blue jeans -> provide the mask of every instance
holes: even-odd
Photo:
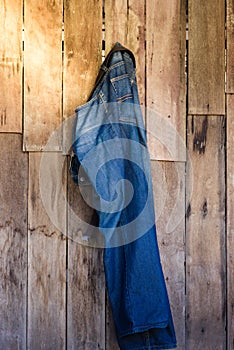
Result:
[[[73,147],[74,155],[71,169],[73,178],[79,184],[83,196],[89,205],[96,209],[98,220],[98,231],[96,239],[97,246],[103,242],[104,252],[104,264],[107,288],[115,324],[117,337],[120,349],[124,350],[163,349],[171,349],[176,347],[176,339],[168,297],[161,265],[156,235],[154,207],[150,163],[145,132],[139,100],[135,72],[135,60],[131,53],[117,42],[114,48],[107,57],[102,66],[94,88],[88,102],[76,109],[76,116],[73,134]]]

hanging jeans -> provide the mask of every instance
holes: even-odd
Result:
[[[147,148],[146,137],[139,100],[135,72],[135,62],[133,54],[118,43],[116,43],[101,67],[95,86],[87,103],[77,108],[73,136],[73,155],[71,171],[74,180],[79,183],[83,195],[88,204],[94,208],[99,220],[98,230],[104,239],[104,264],[107,288],[116,329],[117,339],[121,350],[171,349],[176,347],[176,340],[172,317],[160,259],[156,235],[153,195],[149,156]]]

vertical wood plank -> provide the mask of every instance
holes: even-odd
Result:
[[[117,41],[128,48],[134,53],[136,60],[136,64],[137,70],[136,70],[139,94],[140,101],[142,105],[145,105],[145,1],[111,0],[105,2],[105,31],[106,53],[108,53],[114,44]]]
[[[0,83],[1,81],[0,90],[0,132],[22,132],[22,55],[22,23],[23,19],[22,12],[22,0],[12,1],[6,1],[2,0],[0,8],[0,35],[1,39],[0,54]]]
[[[234,4],[232,0],[227,0],[227,79],[226,92],[233,93],[234,93]]]
[[[166,281],[172,312],[177,338],[178,349],[182,350],[185,349],[185,271],[184,267],[185,259],[185,220],[184,216],[185,208],[185,164],[178,162],[156,162],[151,162],[154,195],[155,201],[157,235],[164,275]]]
[[[119,350],[119,348],[117,340],[115,326],[113,318],[113,316],[109,299],[107,293],[106,294],[106,349]]]
[[[234,211],[234,156],[233,152],[234,144],[234,95],[228,95],[227,98],[227,284],[227,295],[228,315],[227,319],[228,327],[228,350],[231,350],[234,346],[234,285],[234,219],[233,215]]]
[[[224,122],[224,117],[210,116],[190,116],[188,120],[188,151],[191,158],[191,163],[187,170],[187,195],[191,195],[191,201],[187,197],[186,234],[186,282],[187,304],[186,320],[187,324],[187,349],[200,349],[215,350],[226,349],[225,319],[226,315],[225,307],[226,293],[225,270],[225,185]]]
[[[104,295],[105,291],[101,256],[101,252],[92,248],[85,247],[69,238],[68,243],[68,287],[67,310],[67,347],[70,349],[81,349],[88,350],[105,348],[105,302]],[[66,1],[64,9],[64,103],[64,119],[74,114],[75,107],[86,102],[95,81],[102,59],[102,1]],[[76,211],[78,216],[84,215],[84,220],[88,220],[90,213],[80,197],[78,188],[72,181],[69,174],[68,179],[68,191],[69,209]],[[71,128],[67,129],[64,125],[63,135],[64,137],[64,153],[71,147]],[[72,227],[73,227],[71,211],[68,209],[68,237],[73,237]],[[78,227],[77,231],[82,232]]]
[[[46,0],[39,2],[35,0],[25,0],[24,27],[25,32],[24,57],[25,74],[24,85],[24,150],[29,151],[36,151],[43,150],[50,135],[59,125],[62,121],[61,109],[62,97],[62,0],[53,0],[55,1]],[[52,150],[57,150],[61,149],[61,139],[58,137],[58,141]]]
[[[74,111],[77,106],[85,103],[92,89],[102,61],[102,0],[83,1],[65,0],[64,5],[64,74],[63,89],[64,93],[63,98],[63,115],[64,119],[74,115]],[[71,130],[64,125],[63,136],[63,148],[64,154],[71,147]]]
[[[101,249],[85,246],[85,241],[79,241],[74,231],[77,230],[81,237],[84,233],[84,226],[80,225],[79,219],[85,222],[90,222],[93,211],[87,206],[82,198],[77,185],[75,185],[69,176],[68,181],[68,201],[69,205],[68,216],[68,286],[67,313],[68,317],[67,340],[67,349],[94,350],[98,349],[105,350],[105,283]],[[78,217],[77,224],[76,223],[76,216]]]
[[[146,0],[146,75],[147,79],[146,83],[147,93],[146,101],[147,113],[147,129],[149,133],[149,146],[151,155],[151,159],[181,161],[185,161],[186,157],[185,146],[186,105],[185,86],[185,57],[186,35],[186,1],[156,0],[157,1]],[[168,131],[170,128],[170,142],[173,153],[167,148]]]
[[[28,155],[21,152],[21,139],[20,135],[4,134],[0,134],[0,232],[0,278],[1,282],[0,287],[0,313],[1,317],[0,336],[0,349],[26,349],[26,311],[27,279],[27,196],[28,174]]]
[[[225,78],[225,58],[224,54],[225,50],[225,0],[210,0],[206,1],[200,0],[189,0],[189,37],[188,70],[188,87],[189,109],[189,114],[199,114],[203,115],[210,114],[216,115],[225,113],[224,76]]]
[[[65,349],[65,323],[66,273],[66,240],[64,235],[55,228],[46,212],[41,199],[40,188],[40,181],[44,181],[39,176],[41,157],[41,153],[31,153],[29,159],[29,194],[28,198],[29,208],[28,216],[29,224],[28,251],[28,349]],[[56,200],[57,196],[55,192],[50,200],[55,200],[57,206]],[[57,176],[62,175],[54,173],[54,182],[57,182]],[[56,153],[50,153],[48,157],[56,157]],[[61,216],[66,214],[60,211]]]

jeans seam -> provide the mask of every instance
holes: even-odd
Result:
[[[107,110],[106,102],[104,97],[105,97],[103,93],[101,92],[100,91],[99,95],[104,107],[105,111],[105,113],[108,113],[108,108]]]
[[[127,266],[126,251],[125,252],[126,246],[125,244],[123,247],[124,251],[125,263],[125,276],[126,290],[128,298],[128,302],[129,312],[131,320],[133,320],[132,308],[130,300],[130,295],[128,287],[128,283],[127,270],[128,272]]]
[[[114,64],[109,67],[107,72],[108,72],[120,66],[125,65],[125,64],[124,60],[122,60]]]

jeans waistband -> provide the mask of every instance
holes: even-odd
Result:
[[[92,90],[89,96],[88,101],[90,101],[94,96],[98,90],[99,86],[105,79],[109,71],[122,64],[128,63],[133,65],[134,69],[136,65],[135,62],[135,58],[132,52],[128,49],[124,47],[119,43],[117,42],[107,56],[104,61],[100,68],[96,81]]]

